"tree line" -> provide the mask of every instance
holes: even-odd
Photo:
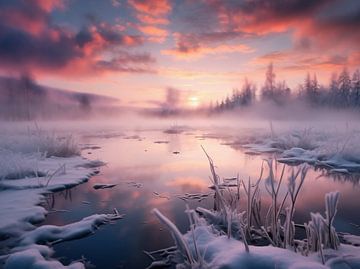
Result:
[[[96,96],[90,94],[51,89],[47,88],[36,83],[36,81],[28,74],[22,74],[19,78],[7,77],[0,77],[0,120],[25,120],[44,119],[69,116],[70,117],[86,117],[92,109],[93,103],[97,100]]]
[[[242,107],[246,107],[252,105],[257,102],[270,102],[279,105],[284,105],[292,101],[302,101],[309,105],[320,107],[320,106],[336,108],[356,108],[360,109],[360,72],[358,68],[352,75],[345,67],[340,74],[333,73],[329,83],[325,86],[319,84],[316,74],[312,76],[308,73],[303,83],[298,86],[298,91],[294,92],[287,86],[286,81],[276,81],[276,76],[273,64],[269,63],[265,76],[265,81],[259,92],[258,97],[256,96],[257,90],[256,85],[246,78],[243,84],[241,90],[234,89],[232,95],[222,100],[210,105],[209,110],[212,112],[219,112],[231,110]]]

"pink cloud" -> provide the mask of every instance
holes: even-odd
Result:
[[[140,22],[145,23],[143,24],[158,25],[165,25],[169,24],[169,20],[166,18],[162,17],[152,16],[148,14],[144,14],[140,13],[136,15],[136,16]]]
[[[147,36],[148,40],[161,43],[162,42],[165,40],[168,34],[167,30],[164,29],[156,26],[150,25],[143,25],[145,26],[143,26],[141,25],[136,28]]]
[[[153,0],[149,1],[145,0],[129,0],[128,3],[136,10],[143,13],[151,14],[156,17],[157,16],[166,15],[171,10],[171,6],[169,2],[166,0]]]
[[[152,1],[136,0],[129,0],[128,2],[131,7],[136,11],[136,17],[139,21],[141,25],[135,25],[136,30],[137,29],[145,35],[148,41],[153,42],[161,43],[165,41],[168,35],[168,30],[160,27],[157,25],[166,25],[170,23],[167,17],[172,8],[170,4],[167,0],[156,0]]]
[[[162,50],[162,54],[166,55],[170,55],[180,59],[186,59],[190,60],[202,57],[206,55],[212,54],[216,54],[235,53],[235,52],[240,53],[251,53],[255,51],[256,50],[246,45],[240,44],[236,44],[238,45],[221,45],[208,47],[204,46],[194,47],[196,48],[187,49],[186,51],[182,51],[178,49]]]

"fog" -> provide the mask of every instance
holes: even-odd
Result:
[[[23,74],[19,77],[0,77],[0,118],[1,132],[21,131],[35,126],[60,132],[79,132],[159,130],[177,129],[179,131],[200,130],[238,135],[246,130],[262,130],[261,134],[271,131],[299,130],[308,128],[332,132],[338,132],[358,129],[360,112],[355,94],[359,87],[358,83],[340,85],[344,79],[334,80],[333,76],[329,87],[318,85],[317,80],[308,78],[298,92],[292,91],[286,86],[285,82],[277,84],[271,80],[274,76],[268,76],[263,87],[258,91],[254,83],[245,80],[241,90],[234,90],[233,95],[214,105],[203,105],[197,108],[188,108],[182,104],[183,97],[180,89],[169,87],[164,89],[164,97],[151,107],[126,107],[120,100],[98,94],[81,93],[72,91],[52,88],[40,85],[28,74]],[[345,71],[342,77],[351,77]]]

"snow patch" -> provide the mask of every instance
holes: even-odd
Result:
[[[53,252],[51,245],[64,241],[76,239],[92,234],[101,225],[123,217],[115,209],[114,214],[100,215],[94,215],[77,222],[62,227],[45,225],[36,228],[35,224],[44,221],[47,211],[41,205],[45,203],[45,195],[57,191],[67,189],[88,181],[90,177],[98,172],[98,168],[106,163],[97,160],[91,161],[79,156],[68,157],[69,154],[76,153],[76,147],[70,139],[64,140],[53,135],[47,139],[42,138],[38,140],[31,136],[31,142],[22,137],[26,142],[22,141],[19,149],[17,143],[9,143],[5,145],[6,149],[0,149],[0,236],[5,239],[4,246],[9,248],[4,256],[0,257],[1,261],[6,263],[1,265],[6,269],[19,268],[45,269],[50,268],[61,269],[65,268],[76,269],[85,268],[84,261],[76,262],[66,266],[51,258]],[[52,150],[44,153],[39,151],[40,142],[42,146],[41,150]],[[60,143],[56,145],[50,145],[51,141]],[[67,157],[56,157],[54,155],[63,155]],[[31,144],[35,141],[36,150]]]

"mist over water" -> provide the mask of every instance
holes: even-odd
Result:
[[[108,212],[115,207],[127,216],[121,221],[102,229],[99,233],[92,237],[55,246],[56,256],[67,262],[83,255],[99,267],[114,268],[121,266],[128,268],[144,268],[151,262],[143,252],[171,246],[174,242],[168,231],[163,229],[151,211],[155,207],[172,219],[182,232],[187,232],[189,225],[184,213],[186,203],[178,197],[188,193],[199,193],[206,194],[210,192],[209,167],[201,147],[202,145],[213,158],[220,176],[226,178],[238,175],[244,180],[250,177],[253,183],[258,179],[263,160],[271,155],[247,155],[243,149],[235,149],[227,144],[239,130],[227,130],[208,127],[203,130],[192,128],[179,133],[167,134],[163,128],[169,123],[161,123],[165,125],[156,128],[132,129],[124,129],[122,135],[116,136],[114,132],[105,131],[85,133],[80,137],[80,143],[88,145],[98,145],[99,149],[82,151],[87,158],[104,160],[107,164],[98,175],[94,177],[87,183],[71,190],[67,193],[58,193],[51,196],[53,203],[50,207],[59,210],[70,210],[67,212],[50,214],[44,224],[66,224],[93,213]],[[295,219],[299,224],[308,221],[310,212],[324,212],[324,194],[338,189],[341,193],[339,212],[335,225],[338,231],[360,234],[351,223],[359,223],[360,216],[354,213],[359,202],[358,195],[359,182],[328,176],[321,176],[322,172],[311,169],[308,174],[297,205]],[[213,195],[210,195],[200,202],[196,200],[187,200],[192,209],[200,206],[210,209],[214,207]],[[92,188],[95,183],[117,184],[115,188],[99,190]],[[265,210],[271,200],[265,191],[263,181],[260,188],[264,194],[263,205]],[[280,192],[283,196],[287,188],[285,183]],[[286,175],[292,171],[289,165],[286,169]],[[241,196],[241,203],[245,203],[245,196]],[[282,165],[278,164],[279,173]],[[165,143],[155,143],[161,140]]]

